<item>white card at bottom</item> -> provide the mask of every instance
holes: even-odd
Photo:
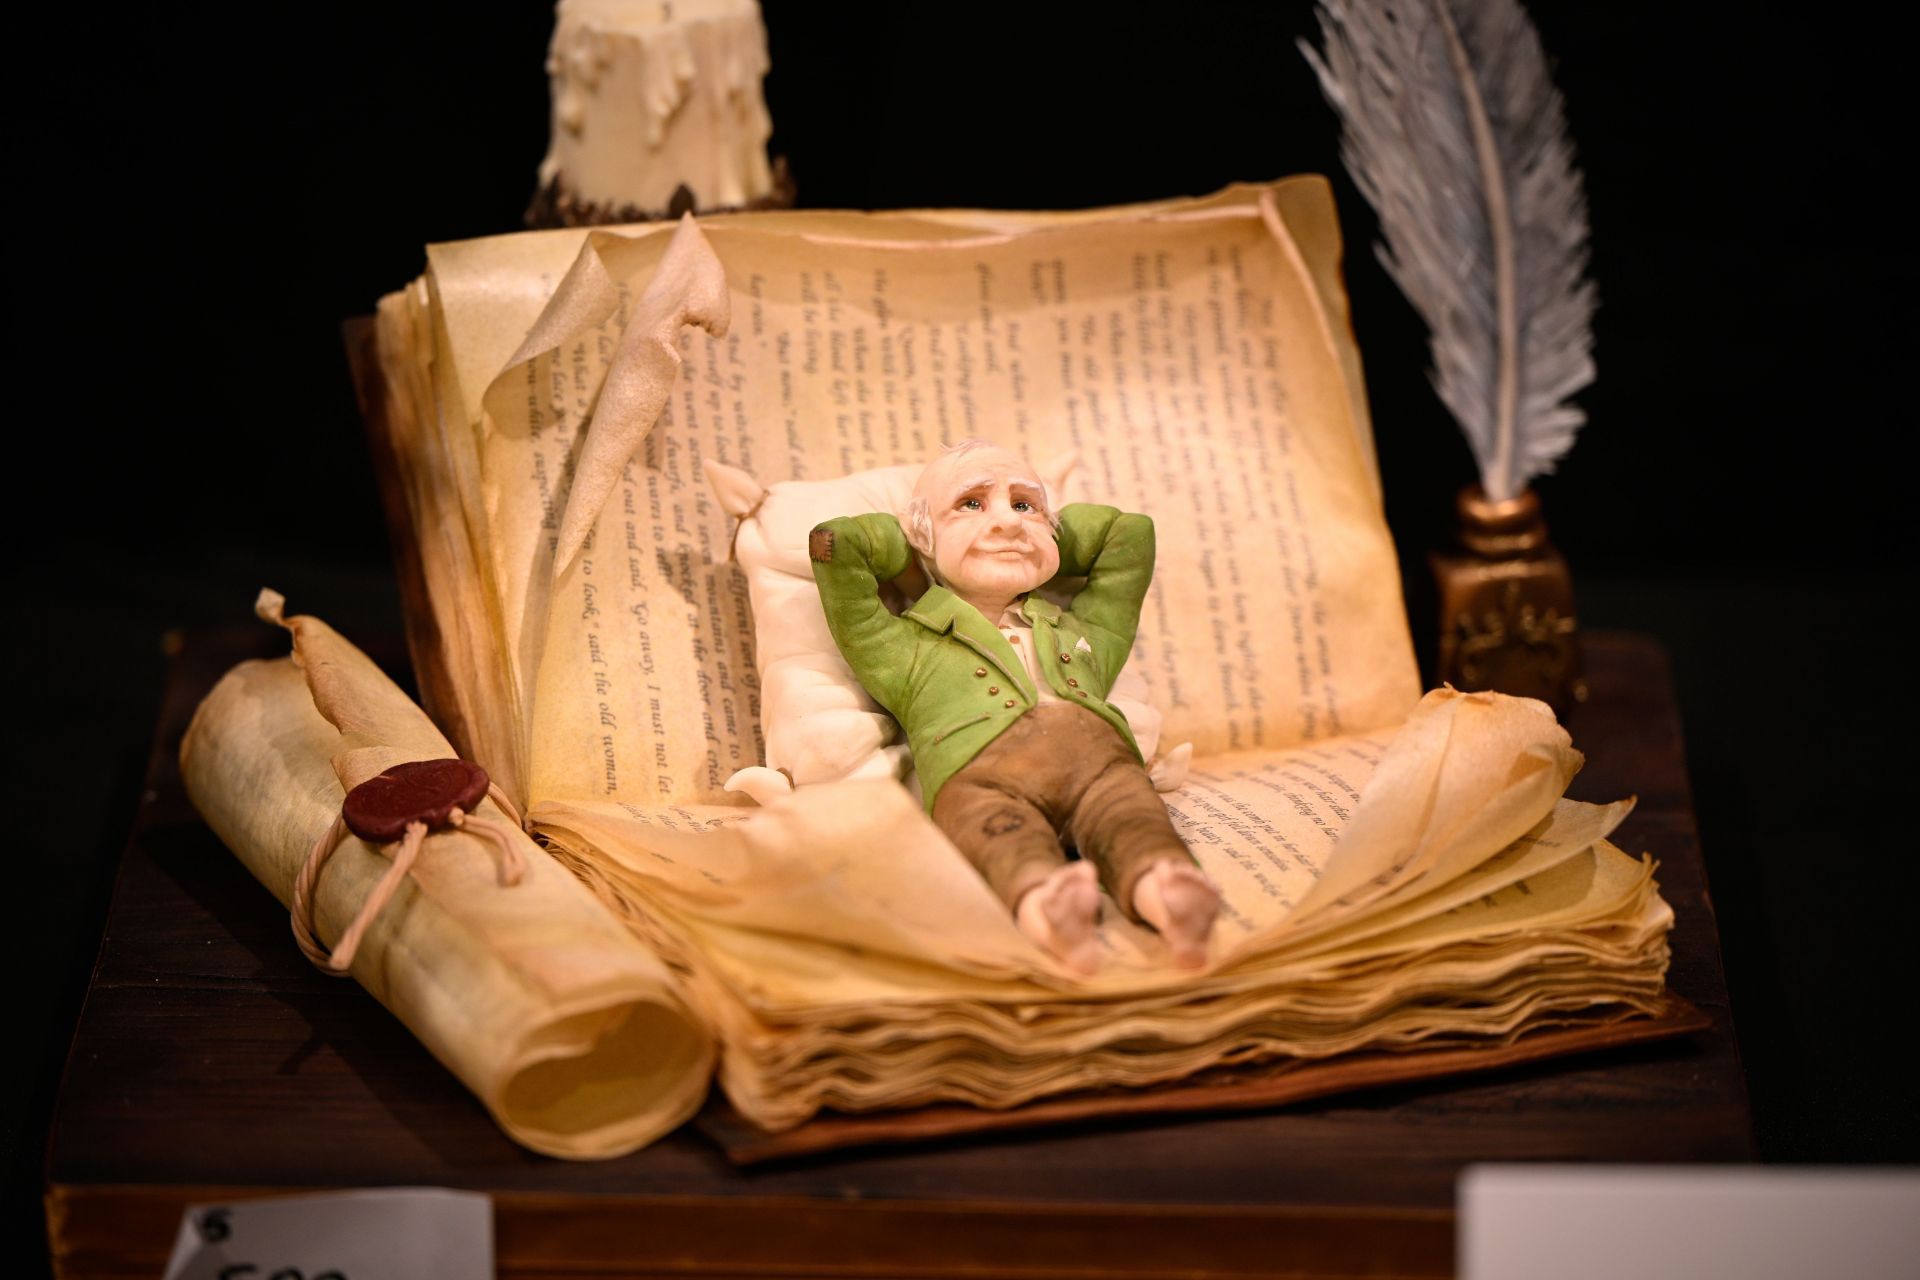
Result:
[[[434,1188],[391,1188],[315,1194],[192,1206],[187,1209],[163,1280],[490,1280],[494,1276],[491,1202],[485,1195]]]
[[[1462,1280],[1883,1280],[1920,1276],[1920,1170],[1759,1166],[1477,1165],[1464,1172],[1459,1185],[1459,1274]]]

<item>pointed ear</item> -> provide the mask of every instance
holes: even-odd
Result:
[[[924,498],[914,497],[909,502],[901,520],[902,529],[910,546],[921,555],[931,558],[933,554],[933,537],[929,506]]]
[[[743,518],[751,514],[758,508],[767,491],[753,475],[743,469],[708,459],[703,462],[703,469],[724,511],[735,518]]]
[[[1036,473],[1045,488],[1050,511],[1056,514],[1066,501],[1066,486],[1068,478],[1077,465],[1079,452],[1070,449],[1047,460],[1035,467]]]

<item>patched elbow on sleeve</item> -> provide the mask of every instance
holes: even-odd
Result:
[[[813,529],[809,536],[808,549],[810,560],[819,563],[830,563],[833,558],[835,543],[835,530],[823,525]]]

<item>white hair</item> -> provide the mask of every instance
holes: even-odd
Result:
[[[930,580],[938,583],[939,579],[930,561],[933,551],[933,532],[930,508],[925,497],[916,492],[899,516],[907,541],[920,555]],[[982,448],[1012,454],[1011,450],[982,437],[970,437],[942,447],[935,459],[928,463],[928,469],[943,463],[950,463]],[[1052,490],[1032,467],[1031,463],[1022,459],[1040,489],[1045,515],[1050,527],[1057,532],[1061,525]]]
[[[925,497],[913,496],[900,516],[903,531],[910,546],[924,556],[931,556],[933,540],[929,506]]]

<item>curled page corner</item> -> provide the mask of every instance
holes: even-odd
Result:
[[[625,329],[598,396],[561,521],[553,568],[555,581],[564,574],[587,539],[622,470],[665,407],[681,365],[677,336],[684,326],[697,325],[716,337],[725,336],[731,318],[724,268],[692,216],[684,214]]]

